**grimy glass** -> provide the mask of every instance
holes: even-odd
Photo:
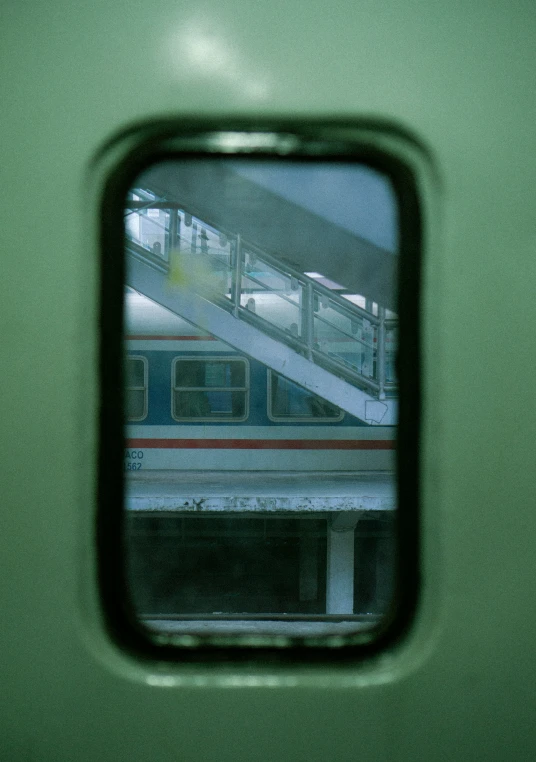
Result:
[[[397,345],[396,279],[398,255],[398,209],[390,180],[378,171],[358,162],[236,158],[181,158],[155,164],[136,178],[124,203],[126,275],[124,293],[125,463],[125,514],[126,565],[130,603],[140,626],[150,632],[178,638],[231,635],[242,640],[350,635],[377,627],[391,604],[394,587],[394,519],[396,511],[395,438],[399,405],[395,364]]]

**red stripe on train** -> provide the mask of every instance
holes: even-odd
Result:
[[[291,440],[285,439],[277,440],[241,439],[127,439],[126,448],[147,449],[279,449],[289,450],[293,449],[306,450],[394,450],[396,445],[394,440]]]

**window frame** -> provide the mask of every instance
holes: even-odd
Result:
[[[229,663],[249,669],[253,659],[264,665],[348,666],[382,653],[406,637],[414,622],[421,592],[420,451],[422,408],[422,260],[425,238],[436,228],[428,214],[435,209],[438,178],[434,157],[415,135],[398,124],[374,119],[239,117],[188,117],[153,120],[126,128],[103,145],[92,162],[95,214],[100,221],[97,244],[100,255],[99,325],[107,328],[99,332],[99,430],[95,536],[98,591],[103,624],[110,639],[121,649],[141,660],[179,662],[196,666]],[[396,456],[397,466],[396,576],[394,604],[373,634],[347,638],[337,648],[297,638],[290,643],[247,644],[215,638],[204,641],[201,647],[178,646],[165,638],[151,638],[142,630],[129,604],[124,561],[121,553],[125,491],[122,464],[125,445],[123,371],[123,300],[125,265],[123,212],[127,192],[142,172],[154,164],[174,158],[227,158],[243,157],[321,162],[336,160],[359,163],[384,173],[392,183],[399,215],[400,263],[398,275],[398,294],[405,288],[397,310],[399,318],[399,353],[397,364],[399,403]]]
[[[246,421],[249,416],[250,382],[250,367],[249,362],[245,357],[223,356],[225,355],[181,355],[173,358],[171,365],[171,417],[176,421],[182,423],[237,423]],[[175,386],[176,374],[176,367],[179,362],[193,360],[204,362],[242,362],[244,365],[245,387],[179,387]],[[175,410],[175,395],[176,391],[189,391],[240,392],[245,393],[244,415],[238,416],[215,415],[211,416],[177,416]]]

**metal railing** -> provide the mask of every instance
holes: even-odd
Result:
[[[236,233],[214,226],[177,204],[158,197],[146,189],[134,189],[135,197],[126,201],[126,238],[131,251],[166,272],[171,280],[175,278],[241,319],[290,346],[306,358],[382,399],[396,390],[395,361],[397,338],[397,321],[395,317],[387,317],[385,308],[377,304],[377,314],[356,304],[310,277],[297,271]],[[158,210],[158,216],[149,216],[150,210]]]

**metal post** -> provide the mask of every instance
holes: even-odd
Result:
[[[305,341],[307,349],[307,359],[313,360],[314,330],[314,291],[312,282],[307,282],[305,290],[305,300],[303,300],[304,291],[302,285],[302,300],[301,329],[302,339]]]
[[[379,386],[378,398],[381,400],[385,398],[385,373],[386,369],[385,360],[386,341],[385,320],[385,307],[379,307],[379,318],[377,342],[377,363],[378,377],[377,379]]]
[[[195,254],[197,249],[197,224],[194,222],[192,222],[191,231],[191,246],[190,246],[192,255],[193,254]]]
[[[238,317],[240,305],[242,273],[242,254],[241,237],[238,233],[235,240],[235,255],[234,266],[232,274],[231,293],[233,308],[233,313],[235,317]]]
[[[169,212],[170,218],[170,222],[168,242],[168,249],[166,253],[165,251],[167,261],[169,261],[170,255],[177,247],[177,221],[178,213],[176,209],[170,209]]]

